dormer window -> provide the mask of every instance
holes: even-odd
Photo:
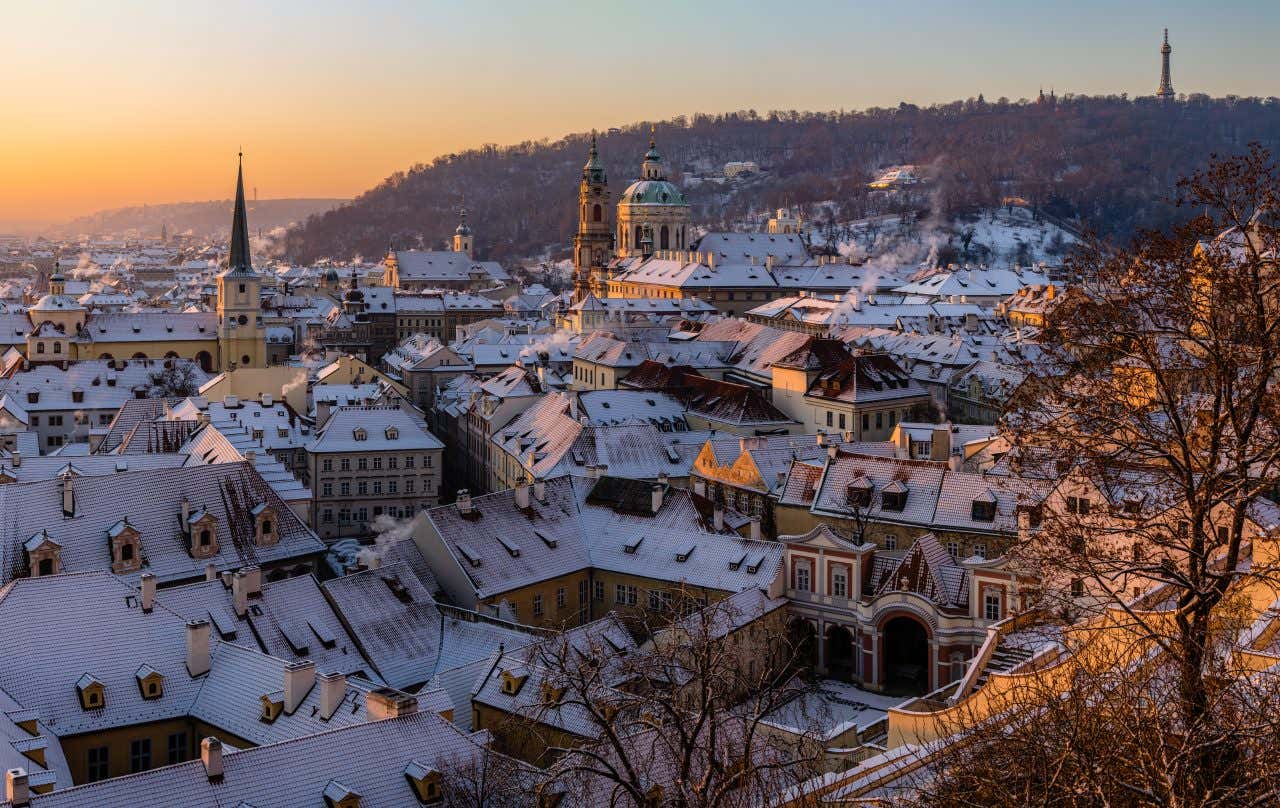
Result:
[[[410,762],[404,771],[405,776],[418,800],[424,804],[436,804],[443,802],[442,779],[442,773],[434,767],[425,765],[416,760]]]
[[[219,552],[219,542],[217,532],[217,519],[203,507],[191,513],[187,523],[189,531],[189,551],[193,558],[203,559],[212,557]]]
[[[366,428],[358,427],[353,430],[353,439],[356,441],[366,441],[368,436]]]
[[[43,577],[61,572],[60,554],[61,546],[51,538],[46,530],[41,530],[26,541],[24,547],[32,577]]]
[[[896,480],[885,487],[881,496],[881,504],[882,510],[900,512],[904,510],[908,495],[908,487],[900,481]]]
[[[266,723],[272,723],[279,717],[283,710],[284,702],[284,698],[282,690],[273,693],[264,695],[260,697],[261,707],[260,720]]]
[[[544,706],[554,706],[560,703],[566,691],[565,686],[557,687],[548,681],[544,680],[540,686],[540,697]]]
[[[992,491],[988,489],[974,499],[971,505],[971,517],[973,521],[993,522],[996,516],[997,504],[997,499]]]
[[[870,506],[873,483],[866,476],[860,476],[847,485],[846,495],[847,503],[852,508],[864,508]]]
[[[101,680],[91,674],[86,673],[78,680],[76,687],[82,709],[89,710],[100,709],[105,706],[105,685]]]
[[[127,518],[117,522],[108,529],[108,537],[112,560],[112,571],[117,574],[122,574],[136,571],[142,567],[140,540],[140,535],[136,528],[130,523]]]
[[[250,510],[255,520],[255,544],[260,547],[272,546],[278,542],[278,522],[275,509],[263,502]]]
[[[361,801],[361,795],[337,780],[330,780],[323,791],[323,796],[327,808],[359,808]]]
[[[513,674],[509,671],[503,670],[500,675],[501,685],[501,692],[506,695],[514,696],[518,694],[524,685],[528,677],[527,674],[519,676]]]
[[[138,684],[140,692],[143,698],[149,700],[160,698],[163,694],[164,676],[147,664],[142,664],[135,673],[135,678]]]

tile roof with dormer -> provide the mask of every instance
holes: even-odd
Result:
[[[371,452],[384,451],[418,451],[443,449],[441,441],[428,431],[424,422],[397,406],[370,406],[366,407],[342,407],[335,409],[313,440],[306,448],[309,453]]]

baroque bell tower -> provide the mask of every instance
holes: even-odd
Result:
[[[574,274],[573,297],[575,303],[584,299],[590,291],[600,298],[607,295],[606,265],[613,256],[613,232],[609,220],[609,191],[606,173],[598,153],[596,137],[593,132],[588,161],[583,167],[579,198],[579,226],[574,241]]]
[[[243,182],[242,154],[241,154],[233,216],[228,266],[217,278],[217,304],[220,369],[224,371],[239,367],[264,367],[266,363],[265,330],[261,314],[261,278],[252,267]]]

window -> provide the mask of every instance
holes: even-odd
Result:
[[[209,529],[202,529],[199,534],[199,546],[206,547],[210,546],[212,537]]]
[[[130,772],[135,773],[148,770],[151,766],[151,742],[149,738],[131,740],[130,747]]]
[[[333,463],[331,458],[325,458],[322,462],[322,470],[326,472],[331,472],[333,469]]]
[[[372,458],[372,468],[375,470],[381,470],[382,466],[382,459],[380,456]]]
[[[1089,514],[1090,510],[1090,502],[1087,498],[1079,497],[1067,497],[1066,500],[1068,512],[1084,516]]]
[[[862,422],[862,431],[869,431],[869,414],[863,413],[861,418]]]
[[[543,615],[543,600],[541,595],[533,595],[532,602],[533,614],[535,617]]]
[[[984,618],[988,621],[997,621],[1001,619],[1002,613],[1002,599],[1000,593],[988,591],[984,597]]]
[[[357,510],[357,520],[361,522],[368,522],[368,510],[366,507],[362,507]]]
[[[837,565],[832,567],[832,596],[844,598],[848,596],[848,568],[843,565]]]
[[[333,486],[331,482],[324,482],[322,485],[322,495],[326,497],[331,497],[333,494]]]
[[[390,456],[387,460],[388,468],[392,470],[398,469],[398,457],[394,456]]]
[[[188,751],[187,734],[183,732],[169,734],[167,741],[167,764],[174,764],[183,762],[187,759]]]
[[[883,428],[883,412],[876,412],[876,429],[878,430]]]
[[[567,603],[566,587],[558,587],[556,594],[556,605],[558,609],[564,609]]]
[[[1084,594],[1084,584],[1083,579],[1077,578],[1071,581],[1070,589],[1072,597],[1082,597]]]
[[[660,593],[656,590],[650,590],[648,593],[648,604],[650,610],[656,612],[662,610],[662,602],[660,597]]]
[[[603,581],[594,581],[594,599],[598,601],[603,601],[605,597],[605,587]]]
[[[394,480],[387,481],[387,492],[390,494],[398,494],[398,481]]]
[[[844,430],[846,427],[846,413],[840,413],[838,418],[839,424],[839,429]]]
[[[423,468],[433,468],[433,459],[431,455],[426,455],[423,459]]]
[[[405,469],[413,469],[415,466],[415,458],[412,456],[405,456]]]
[[[332,509],[324,509],[322,517],[322,521],[325,523],[332,523],[334,514]]]
[[[360,471],[368,470],[368,458],[364,457],[357,458],[357,470],[362,470]]]
[[[826,424],[828,427],[833,426],[833,419],[834,415],[832,411],[826,411]]]
[[[615,604],[625,604],[626,598],[626,587],[621,584],[617,584],[615,591]]]
[[[953,540],[946,543],[946,549],[948,553],[953,560],[959,560],[961,548],[958,541]]]
[[[340,491],[341,495],[346,496],[350,495],[350,482],[345,482],[340,483]]]
[[[895,550],[897,545],[896,536],[887,533],[884,537],[884,546],[886,550]]]
[[[634,606],[637,602],[637,588],[634,586],[627,586],[627,605]]]
[[[405,493],[414,493],[416,484],[414,479],[410,478],[405,481]]]
[[[808,562],[797,562],[794,572],[795,578],[795,587],[797,590],[807,592],[811,591],[811,579],[810,568]]]
[[[987,556],[987,547],[985,543],[975,543],[972,550],[972,554],[985,559]]]
[[[91,747],[87,751],[87,781],[94,782],[107,779],[109,775],[109,759],[107,746]]]
[[[380,495],[382,492],[382,481],[378,480],[374,480],[372,484],[372,493],[375,495]]]
[[[1216,531],[1218,540],[1221,543],[1227,543],[1230,539],[1230,529],[1226,526],[1219,526]]]
[[[340,471],[350,471],[350,458],[341,458],[340,461]]]
[[[588,582],[585,578],[579,581],[578,593],[579,605],[585,605],[588,600]]]
[[[971,518],[975,521],[979,521],[990,522],[994,521],[996,513],[996,503],[989,501],[983,501],[973,501],[971,507]]]

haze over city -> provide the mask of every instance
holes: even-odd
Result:
[[[119,4],[69,2],[10,4],[6,9],[5,81],[0,96],[6,119],[0,139],[0,224],[57,220],[114,206],[227,198],[226,163],[243,144],[261,197],[353,197],[390,174],[445,153],[488,143],[506,144],[691,113],[758,109],[830,110],[942,102],[978,96],[1032,98],[1041,86],[1063,92],[1136,95],[1153,91],[1154,48],[1164,25],[1175,32],[1178,91],[1267,96],[1280,69],[1280,6],[1264,2],[1085,2],[1072,4],[823,2],[794,7],[765,2],[635,3],[371,2],[352,15],[345,4],[305,2],[185,4],[138,1]]]

